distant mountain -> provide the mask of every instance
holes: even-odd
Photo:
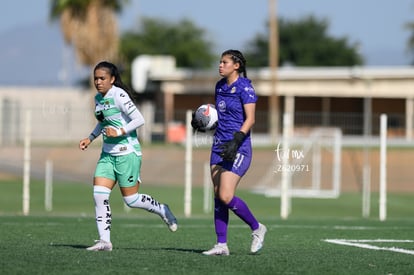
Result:
[[[87,73],[85,69],[76,64],[73,51],[70,47],[65,45],[57,23],[51,24],[44,22],[20,27],[4,33],[0,33],[0,65],[0,86],[51,86],[74,85],[81,78],[87,77]]]

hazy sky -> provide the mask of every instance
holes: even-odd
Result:
[[[361,51],[367,58],[366,63],[376,65],[402,65],[410,63],[411,56],[406,54],[406,45],[410,32],[403,28],[408,21],[414,21],[414,0],[277,0],[277,14],[284,18],[293,19],[312,14],[329,20],[330,24],[329,33],[337,37],[348,37],[351,42],[359,42],[361,46]],[[121,30],[136,26],[139,16],[152,16],[176,21],[185,17],[190,19],[198,26],[207,30],[210,36],[214,40],[218,51],[228,48],[240,48],[257,33],[266,31],[265,24],[268,17],[268,0],[214,0],[204,1],[176,0],[130,0],[129,4],[119,16]],[[22,0],[4,1],[0,21],[0,34],[19,27],[34,25],[48,20],[49,0],[38,0],[34,1]]]

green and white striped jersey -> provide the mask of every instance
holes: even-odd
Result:
[[[122,89],[113,85],[112,87],[104,96],[99,92],[95,97],[95,117],[99,121],[91,135],[97,136],[102,133],[104,128],[110,126],[117,128],[124,128],[126,134],[118,137],[109,137],[103,134],[103,145],[102,150],[105,152],[115,156],[128,154],[133,152],[141,156],[141,147],[137,135],[136,129],[144,124],[144,119],[134,103],[126,92]]]

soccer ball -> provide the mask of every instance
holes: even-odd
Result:
[[[195,112],[194,117],[199,123],[197,124],[201,125],[200,130],[204,130],[205,131],[209,130],[213,130],[216,128],[218,121],[218,116],[217,111],[214,105],[212,104],[204,104],[200,106],[199,106]]]

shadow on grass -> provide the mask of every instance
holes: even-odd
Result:
[[[178,248],[167,247],[153,248],[141,248],[137,247],[131,248],[123,248],[121,247],[117,249],[135,250],[144,250],[163,251],[168,251],[179,252],[194,253],[198,254],[203,252],[205,250],[197,249]]]
[[[77,249],[85,249],[89,246],[85,245],[73,244],[58,244],[52,243],[54,244],[50,244],[50,246],[59,247],[69,247]]]
[[[127,247],[129,248],[121,247],[115,247],[112,249],[117,250],[143,250],[164,251],[169,251],[180,252],[193,253],[200,254],[205,250],[197,249],[177,248],[167,247],[155,248],[151,248]],[[52,243],[54,244],[50,244],[50,246],[57,247],[68,247],[76,249],[85,249],[89,246],[85,245],[75,244],[60,244]]]

